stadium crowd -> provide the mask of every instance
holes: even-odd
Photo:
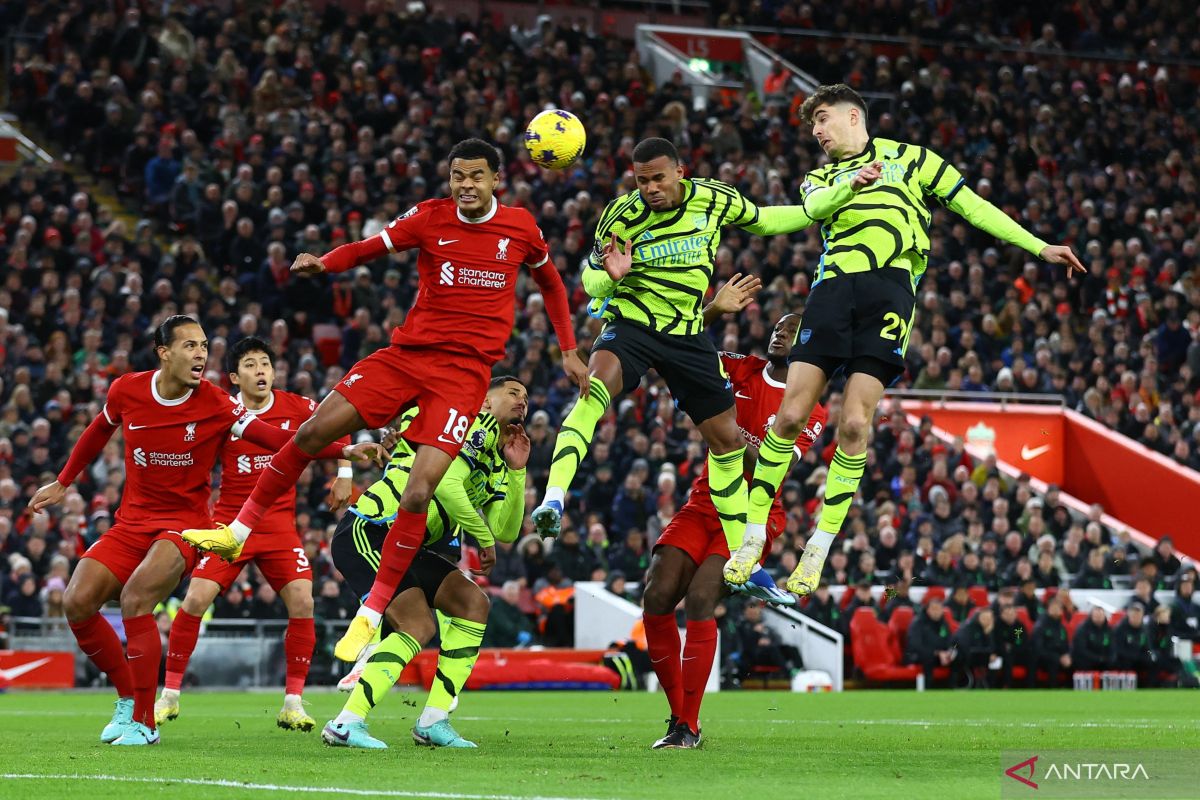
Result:
[[[132,228],[78,187],[63,163],[23,166],[0,190],[0,554],[7,556],[0,598],[16,614],[54,610],[77,557],[110,526],[125,468],[115,439],[54,517],[24,515],[25,501],[56,470],[116,376],[155,365],[148,331],[171,312],[195,314],[212,340],[209,378],[228,387],[222,355],[240,336],[263,335],[277,349],[277,385],[319,400],[357,359],[382,346],[415,297],[415,256],[405,252],[334,279],[290,275],[291,259],[370,235],[419,200],[444,193],[448,146],[471,134],[496,142],[506,159],[502,201],[534,211],[575,302],[581,346],[598,334],[576,274],[606,201],[631,188],[631,149],[644,135],[664,135],[680,145],[691,174],[725,179],[762,204],[786,203],[821,156],[788,97],[721,94],[700,109],[681,75],[656,86],[630,43],[577,26],[508,30],[434,10],[367,1],[364,15],[292,1],[230,17],[213,4],[197,4],[162,15],[162,7],[88,2],[78,14],[53,1],[3,5],[4,27],[17,36],[8,84],[11,110],[35,127],[78,168],[107,181],[142,218]],[[1195,32],[1195,17],[1173,3],[1149,3],[1176,12],[1179,25],[1148,43],[1148,23],[1099,15],[1074,28],[1022,28],[1029,52],[998,70],[950,45],[930,55],[915,45],[897,57],[876,54],[870,45],[776,43],[786,56],[824,82],[841,81],[886,96],[871,108],[876,133],[925,143],[960,165],[977,190],[1047,240],[1072,243],[1091,272],[1070,284],[1060,272],[995,243],[945,210],[934,213],[929,275],[922,285],[905,386],[922,389],[1063,394],[1067,404],[1193,469],[1200,468],[1199,95],[1180,67],[1060,58],[1062,46],[1168,56]],[[1046,588],[1148,580],[1152,588],[1172,587],[1183,570],[1168,541],[1146,554],[1092,515],[1076,519],[1057,501],[942,442],[892,408],[880,416],[861,496],[827,568],[829,583]],[[494,645],[555,639],[532,623],[570,605],[571,581],[641,582],[653,543],[704,462],[702,440],[653,378],[610,411],[580,472],[561,539],[550,546],[531,535],[500,551],[490,581],[500,588]],[[718,278],[754,272],[766,285],[756,304],[712,329],[720,348],[761,354],[775,319],[802,306],[821,242],[816,228],[768,241],[729,229],[716,256]],[[541,299],[530,282],[521,287],[516,331],[496,374],[516,373],[530,390],[530,510],[545,479],[556,430],[574,394],[558,368]],[[298,522],[318,577],[318,615],[345,619],[356,604],[337,583],[328,554],[327,470],[317,463],[302,478]],[[773,575],[787,577],[814,519],[831,440],[828,433],[796,467],[784,491],[789,524],[768,558]],[[547,104],[570,109],[583,118],[590,141],[582,161],[561,173],[532,165],[519,139],[524,122]],[[847,16],[804,4],[764,2],[727,12],[753,24],[764,14],[792,14],[797,27],[848,28]],[[737,611],[728,621],[747,663],[781,658],[758,621]],[[219,615],[269,614],[280,605],[250,577],[217,604]],[[911,32],[933,36],[958,18],[923,17]]]

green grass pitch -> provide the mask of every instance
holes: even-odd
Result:
[[[184,693],[181,718],[165,726],[160,746],[127,750],[98,743],[98,733],[112,711],[109,693],[81,692],[0,694],[0,798],[267,798],[303,794],[370,797],[433,797],[479,800],[506,798],[786,798],[990,798],[1000,796],[1000,749],[1073,748],[1200,749],[1200,727],[1192,694],[1175,691],[1103,692],[859,692],[811,695],[756,692],[724,693],[707,697],[702,711],[705,745],[698,751],[651,751],[648,745],[664,731],[665,703],[661,696],[638,693],[467,693],[453,719],[460,732],[481,744],[476,751],[433,751],[415,746],[408,736],[424,694],[395,691],[377,711],[370,730],[392,746],[383,752],[326,748],[318,735],[280,731],[273,724],[281,696],[267,693]],[[344,695],[313,692],[306,697],[318,726],[339,711]]]

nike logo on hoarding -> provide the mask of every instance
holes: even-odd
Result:
[[[1051,449],[1051,445],[1045,445],[1035,448],[1031,448],[1027,445],[1023,445],[1021,451],[1021,458],[1026,461],[1032,460],[1047,452]]]
[[[51,658],[47,657],[9,668],[0,668],[0,677],[6,681],[12,681],[23,675],[33,671],[51,661]]]
[[[439,246],[442,246],[457,242],[460,240],[442,240],[440,237],[438,241]]]

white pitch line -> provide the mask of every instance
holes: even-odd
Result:
[[[179,784],[272,792],[301,793],[316,793],[372,797],[437,798],[441,800],[598,800],[595,798],[580,798],[531,795],[482,794],[389,790],[372,790],[336,787],[321,787],[251,783],[231,780],[176,778],[154,778],[119,776],[100,774],[52,774],[0,773],[0,779],[68,780],[106,781],[120,783],[163,784]]]

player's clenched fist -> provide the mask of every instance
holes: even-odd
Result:
[[[57,505],[62,502],[66,492],[66,488],[56,480],[39,488],[31,500],[29,506],[32,512],[40,512],[48,507]]]
[[[292,273],[313,275],[321,273],[325,271],[325,266],[319,257],[310,253],[301,253],[295,259],[290,269]]]

